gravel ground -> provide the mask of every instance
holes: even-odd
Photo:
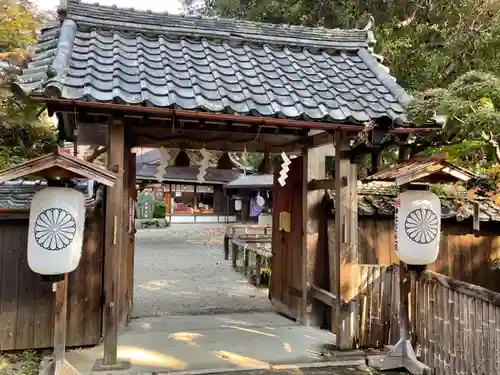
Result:
[[[225,225],[213,224],[175,224],[171,227],[163,229],[151,229],[139,230],[136,235],[135,252],[134,301],[133,317],[143,317],[173,315],[186,315],[265,311],[273,311],[265,289],[259,290],[248,284],[243,277],[232,270],[230,262],[223,259],[223,240]]]

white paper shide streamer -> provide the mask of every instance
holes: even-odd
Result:
[[[286,180],[288,176],[289,168],[290,163],[291,165],[291,161],[288,157],[285,152],[282,152],[281,156],[283,160],[283,162],[281,165],[281,169],[279,174],[280,176],[278,179],[278,181],[283,188],[286,184]]]
[[[434,194],[428,191],[413,191],[411,190],[400,193],[396,205],[396,248],[398,256],[403,262],[413,265],[425,265],[433,263],[437,258],[439,249],[441,226],[441,208],[440,199]]]
[[[202,155],[202,159],[200,163],[199,172],[197,176],[197,180],[201,183],[205,182],[205,177],[207,173],[207,169],[209,165],[210,152],[209,152],[204,148],[203,147],[200,151],[201,155]]]
[[[66,188],[49,187],[37,192],[34,196],[31,204],[27,253],[29,267],[36,273],[43,275],[58,275],[71,272],[76,269],[81,259],[85,216],[85,198],[84,194],[74,189]]]
[[[160,163],[158,167],[157,166],[156,174],[155,176],[158,182],[162,182],[164,178],[164,176],[166,169],[170,164],[172,158],[170,154],[170,150],[166,149],[162,146],[159,150],[160,154]]]

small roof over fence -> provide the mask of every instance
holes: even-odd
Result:
[[[402,162],[393,167],[376,173],[364,179],[364,181],[378,181],[395,182],[398,186],[412,182],[419,182],[440,183],[462,181],[468,181],[478,177],[473,173],[446,161],[444,155],[437,155],[428,157],[416,158]]]
[[[6,181],[18,179],[28,176],[48,178],[53,177],[82,178],[94,180],[107,186],[113,186],[117,178],[116,174],[97,165],[78,158],[67,153],[58,150],[52,153],[38,157],[15,166],[0,171],[0,181]]]

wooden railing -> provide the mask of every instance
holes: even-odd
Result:
[[[272,227],[268,225],[246,224],[233,224],[227,226],[224,238],[224,259],[227,260],[229,259],[230,245],[230,240],[236,236],[252,234],[257,235],[271,235],[272,231]]]
[[[500,374],[500,294],[475,285],[455,280],[427,270],[418,277],[412,273],[410,282],[409,307],[411,337],[417,354],[422,362],[432,368],[435,375],[462,374],[468,375],[485,374]],[[397,266],[361,266],[365,275],[366,287],[360,286],[360,344],[365,347],[382,347],[387,344],[394,344],[399,338],[399,316],[398,312],[399,272]]]
[[[263,282],[262,278],[264,269],[269,269],[272,256],[271,244],[272,236],[265,234],[245,234],[243,235],[234,236],[228,241],[231,243],[232,251],[231,258],[233,267],[254,281],[257,286],[261,286],[261,284],[265,284],[266,288],[268,286],[269,274],[267,276],[267,282]]]
[[[500,294],[491,291],[478,286],[454,280],[448,277],[432,272],[425,272],[417,282],[413,282],[416,295],[415,301],[417,305],[412,325],[420,349],[422,361],[435,370],[436,375],[459,374],[500,374]]]

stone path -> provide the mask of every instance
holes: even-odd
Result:
[[[223,240],[225,225],[215,224],[174,224],[170,227],[163,229],[151,229],[139,230],[136,235],[135,258],[134,303],[133,317],[230,313],[239,312],[257,312],[272,311],[266,290],[259,290],[248,284],[244,278],[232,270],[230,262],[223,259]]]

